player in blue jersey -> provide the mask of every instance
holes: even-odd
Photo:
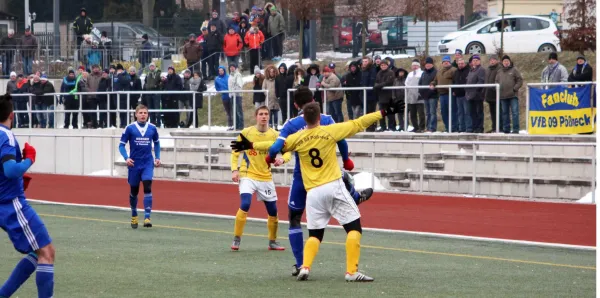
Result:
[[[22,151],[10,128],[14,119],[13,104],[10,95],[0,96],[0,160],[2,165],[0,169],[0,226],[8,235],[16,250],[26,255],[16,266],[8,279],[0,289],[0,297],[8,298],[13,295],[24,282],[35,272],[38,297],[52,297],[54,288],[54,260],[55,250],[47,230],[43,222],[26,200],[24,192],[29,180],[24,181],[23,176],[36,160],[36,150],[26,142]]]
[[[138,225],[138,220],[137,207],[140,182],[143,184],[144,198],[143,204],[145,212],[144,227],[152,227],[150,216],[152,207],[152,194],[151,190],[154,168],[160,166],[160,147],[158,130],[152,123],[148,123],[148,108],[143,105],[138,105],[135,112],[136,122],[130,124],[125,128],[120,141],[119,150],[128,167],[128,182],[130,186],[130,193],[129,197],[132,214],[131,225],[132,229],[137,229]],[[125,146],[129,142],[130,154],[128,155]],[[152,154],[152,144],[154,143],[154,157]]]
[[[296,161],[288,200],[289,228],[289,239],[296,262],[293,267],[292,276],[298,275],[301,266],[303,262],[303,235],[301,225],[301,219],[305,208],[307,192],[305,190],[300,169],[300,164],[297,153],[295,153]],[[276,142],[270,147],[267,159],[268,163],[275,160],[276,155],[284,148],[285,141],[288,136],[306,128],[306,123],[301,111],[298,116],[287,121],[284,125]],[[347,189],[354,199],[357,205],[367,200],[372,196],[373,188],[364,189],[360,194],[355,190],[350,180],[350,176],[347,172],[343,171],[343,179]],[[313,101],[313,96],[311,91],[305,87],[299,87],[294,96],[294,104],[300,111],[304,105]],[[348,147],[346,141],[343,140],[337,143],[343,162],[343,166],[344,170],[350,171],[355,167],[348,155]],[[335,123],[331,116],[321,114],[320,125],[330,125]]]

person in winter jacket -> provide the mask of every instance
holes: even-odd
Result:
[[[277,76],[277,70],[274,65],[270,65],[265,68],[265,78],[263,82],[262,89],[264,90],[268,90],[268,92],[265,91],[265,95],[267,96],[268,108],[269,108],[271,117],[270,116],[271,127],[278,131],[278,116],[280,108],[279,102],[276,95],[276,84],[275,80]]]
[[[281,63],[278,68],[277,75],[275,79],[275,95],[280,107],[281,112],[282,116],[282,123],[286,123],[284,122],[287,121],[287,110],[288,106],[287,101],[287,89],[286,85],[287,75],[287,66],[285,63]]]
[[[207,89],[206,83],[202,76],[201,72],[195,72],[193,77],[190,81],[190,91],[199,92],[195,96],[195,105],[197,120],[197,122],[195,126],[199,126],[200,120],[201,120],[200,111],[203,107],[203,94]]]
[[[567,82],[569,75],[567,69],[563,65],[558,62],[558,57],[557,53],[553,52],[549,54],[548,65],[543,69],[541,77],[541,83],[550,83]],[[544,89],[551,89],[557,86],[545,86]]]
[[[110,71],[106,68],[102,73],[101,78],[99,82],[97,92],[108,92],[112,91],[112,80],[110,77]],[[108,105],[111,100],[110,95],[98,95],[98,106],[100,110],[108,110]],[[106,112],[100,112],[98,127],[104,127],[108,128],[109,125],[114,126],[114,123],[109,123],[108,118]],[[111,109],[116,109],[114,103],[111,103]]]
[[[229,87],[228,83],[229,79],[226,68],[223,66],[219,66],[218,75],[215,79],[215,91],[229,91]],[[230,98],[234,95],[229,93],[221,93],[222,103],[227,116],[227,120],[228,130],[233,130],[233,120],[231,110],[231,102]]]
[[[281,13],[277,9],[273,4],[270,11],[270,15],[268,21],[268,32],[272,37],[272,41],[271,43],[273,51],[273,60],[276,61],[281,60],[282,53],[283,49],[283,45],[285,25],[285,21]]]
[[[98,65],[92,65],[92,71],[85,82],[87,90],[91,92],[98,90],[99,83],[102,77],[102,73]],[[84,110],[88,110],[90,111],[99,109],[98,108],[99,99],[97,95],[91,95],[87,96],[84,96],[83,107]],[[98,128],[98,123],[97,119],[96,112],[89,112],[83,114],[84,126],[88,128]]]
[[[222,20],[219,19],[219,13],[215,10],[213,10],[211,14],[211,19],[208,24],[209,27],[214,26],[215,26],[216,30],[222,35],[225,35],[226,33],[226,28],[227,28],[225,24]]]
[[[165,128],[177,128],[179,120],[179,113],[174,112],[170,112],[167,110],[173,110],[178,109],[178,104],[179,94],[169,94],[161,98],[162,102],[162,108],[163,112],[164,124]],[[168,72],[167,77],[163,79],[162,85],[163,85],[165,91],[183,91],[183,80],[179,75],[175,73],[175,70],[172,66],[168,68]]]
[[[209,74],[209,80],[212,80],[217,74],[219,65],[220,53],[223,48],[223,35],[217,28],[213,23],[210,27],[210,32],[206,38],[206,46],[210,52],[210,56],[208,56]]]
[[[485,96],[485,88],[477,87],[466,88],[465,94],[468,102],[469,111],[472,121],[472,126],[471,128],[467,126],[466,131],[469,133],[473,132],[478,133],[483,133],[484,129],[483,101]],[[467,85],[475,85],[484,84],[485,80],[485,71],[481,65],[480,56],[476,54],[472,56],[472,65],[469,73],[467,77]]]
[[[140,65],[141,63],[140,76],[142,72],[152,61],[153,55],[152,47],[153,48],[152,44],[149,40],[149,38],[147,34],[143,34],[142,37],[142,46],[140,52]]]
[[[130,66],[129,70],[130,80],[130,91],[142,91],[142,85],[141,80],[137,74],[136,69],[134,66]],[[129,108],[133,110],[135,110],[138,104],[141,103],[141,94],[131,94],[130,97]],[[135,114],[134,117],[135,119]]]
[[[349,114],[350,121],[363,115],[363,93],[365,93],[361,90],[355,90],[351,91],[346,91],[347,105],[351,107],[353,119]],[[360,62],[355,61],[350,63],[349,68],[349,72],[343,77],[342,84],[343,87],[361,87],[361,79]]]
[[[457,110],[457,106],[454,100],[452,106],[450,106],[449,99],[449,88],[438,88],[437,90],[439,97],[441,112],[442,119],[445,127],[446,132],[450,131],[454,132],[458,132]],[[438,85],[451,85],[453,76],[456,69],[451,64],[451,57],[447,55],[442,58],[442,67],[438,71],[435,79],[430,85],[434,87]],[[452,127],[449,126],[449,116],[452,120]]]
[[[240,52],[243,47],[243,42],[238,33],[236,33],[234,28],[230,27],[228,30],[228,34],[224,36],[223,46],[223,50],[227,58],[228,64],[238,64],[239,60]]]
[[[43,96],[42,84],[39,76],[35,75],[34,76],[28,91],[26,92],[36,95],[36,96],[32,98],[32,110],[46,110],[42,108],[43,102]],[[41,123],[44,128],[46,123],[45,114],[41,113],[36,113],[38,114],[34,114],[39,124],[34,126],[35,128],[39,128]]]
[[[12,69],[12,65],[14,62],[16,51],[18,46],[18,42],[14,35],[14,30],[10,28],[7,32],[7,36],[2,38],[0,41],[0,52],[2,59],[2,72],[4,76],[8,76]]]
[[[323,76],[321,82],[321,87],[325,88],[327,107],[327,111],[332,117],[335,122],[339,123],[344,122],[344,117],[342,109],[343,98],[344,94],[342,90],[326,90],[332,88],[341,88],[341,83],[339,79],[335,74],[332,69],[327,66],[323,69]]]
[[[210,54],[211,54],[208,48],[207,43],[208,36],[209,32],[207,27],[202,27],[201,29],[201,33],[197,38],[197,43],[202,47],[202,51],[201,66],[200,73],[203,74],[203,80],[208,80],[208,75],[209,77],[211,70],[210,72],[209,62],[213,62],[209,60]]]
[[[568,78],[568,82],[588,82],[593,81],[593,71],[592,67],[588,64],[586,58],[582,55],[577,56],[577,63]]]
[[[500,95],[503,129],[503,133],[510,133],[511,131],[510,123],[512,117],[512,133],[519,133],[519,109],[518,92],[523,84],[523,79],[519,71],[514,66],[509,56],[505,55],[502,59],[503,68],[498,71],[494,82],[500,85]]]
[[[184,46],[183,51],[183,55],[187,62],[188,69],[190,73],[194,71],[194,69],[199,69],[200,65],[198,63],[202,57],[202,48],[199,43],[196,42],[196,36],[190,33],[188,41]]]
[[[452,88],[453,97],[457,104],[458,109],[457,112],[458,132],[465,132],[467,127],[467,126],[472,127],[472,121],[467,105],[468,103],[465,96],[465,88]],[[466,84],[468,75],[470,70],[463,58],[461,57],[456,60],[457,68],[455,72],[454,72],[452,84],[455,85],[462,85]]]
[[[25,75],[29,75],[33,73],[32,69],[33,61],[35,57],[36,52],[38,48],[38,43],[37,38],[32,35],[30,28],[25,28],[25,34],[22,38],[20,47],[23,64],[23,72]]]
[[[230,93],[231,101],[230,100],[232,114],[235,114],[235,121],[234,125],[236,130],[241,130],[244,128],[243,107],[243,93]],[[243,80],[238,68],[236,64],[229,64],[229,70],[228,87],[230,91],[241,91],[243,88]]]
[[[262,32],[258,28],[254,22],[253,24],[244,38],[245,42],[248,46],[250,50],[249,52],[250,60],[250,69],[254,69],[254,67],[258,65],[260,69],[260,63],[259,59],[260,51],[263,41],[264,42],[265,38]]]
[[[393,90],[385,90],[382,88],[393,86],[395,78],[395,74],[389,67],[389,61],[385,59],[381,61],[380,66],[381,70],[377,74],[375,84],[373,88],[375,92],[378,99],[379,109],[381,110],[385,110],[392,106],[394,106],[393,101]],[[395,115],[392,114],[387,117],[387,124],[385,118],[380,119],[380,128],[376,131],[380,132],[388,130],[391,131],[396,131],[396,126]]]
[[[294,82],[296,78],[295,73],[297,66],[292,64],[287,71],[286,81],[285,79],[286,86],[285,84],[286,90],[284,100],[287,105],[287,109],[283,111],[286,119],[290,119],[295,117],[298,115],[298,111],[293,103],[293,98],[294,92],[287,92],[287,90],[294,88]],[[289,109],[289,114],[287,113]]]
[[[425,70],[422,74],[418,86],[430,86],[430,89],[419,89],[419,93],[425,104],[427,128],[427,132],[435,132],[437,129],[437,111],[438,95],[437,90],[430,85],[435,79],[437,75],[437,70],[434,66],[432,57],[427,57],[426,59]]]
[[[266,77],[262,74],[260,69],[259,69],[257,65],[254,70],[255,77],[254,75],[253,80],[253,90],[254,90],[258,91],[263,90],[263,83]],[[256,109],[257,108],[265,105],[266,100],[266,96],[265,93],[258,92],[254,92],[256,93],[253,93],[253,103]]]
[[[248,45],[245,40],[245,38],[249,30],[249,25],[247,20],[243,18],[240,22],[240,24],[239,35],[243,43],[243,46],[241,52],[240,51],[242,62],[242,69],[249,69],[249,59],[247,51],[248,47]],[[249,70],[252,71],[252,69]]]
[[[80,16],[77,17],[72,24],[72,28],[77,36],[77,45],[79,49],[79,47],[83,41],[83,35],[91,34],[93,27],[93,23],[91,19],[87,16],[87,12],[85,8],[81,8],[80,12]]]
[[[405,111],[406,104],[405,97],[405,89],[394,89],[393,92],[393,96],[392,103],[396,110],[401,111]],[[405,86],[405,82],[407,77],[408,72],[402,68],[398,68],[395,72],[394,87],[399,86]],[[401,112],[397,113],[399,130],[397,131],[404,131],[405,129],[404,122],[405,112]]]
[[[495,132],[497,123],[496,114],[498,109],[501,109],[501,105],[497,107],[496,88],[494,87],[490,88],[485,88],[485,100],[489,106],[489,110],[490,116],[492,123],[492,129],[488,132]],[[498,55],[492,54],[489,59],[489,65],[486,70],[485,79],[485,84],[495,84],[495,79],[499,69],[502,67],[499,63]],[[499,120],[499,127],[502,128],[502,117]],[[503,112],[500,110],[500,116]]]
[[[321,79],[322,79],[319,68],[318,64],[311,64],[306,71],[307,73],[302,84],[310,88],[316,88],[316,89],[320,88]],[[322,99],[321,90],[316,90],[318,91],[313,91],[313,95],[314,99],[320,106],[323,111],[322,104]]]
[[[405,99],[407,103],[409,116],[413,127],[413,132],[418,133],[425,131],[425,121],[424,102],[422,98],[420,97],[418,89],[407,89],[406,94],[407,98]],[[422,72],[419,60],[416,59],[411,62],[411,72],[407,76],[405,83],[406,86],[418,86],[421,77],[423,72]]]
[[[65,96],[61,96],[59,103],[64,102],[65,107],[65,111],[64,127],[62,128],[68,129],[70,124],[72,124],[74,130],[78,128],[78,113],[74,112],[67,112],[79,109],[79,96],[75,95],[67,95]],[[71,69],[67,75],[63,80],[61,87],[61,93],[68,93],[83,92],[81,91],[84,87],[82,82],[80,82],[80,77],[75,77],[75,72]]]
[[[181,94],[178,98],[178,110],[191,110],[192,106],[192,102],[193,94]],[[179,128],[186,128],[191,126],[192,120],[192,112],[179,112]],[[191,89],[190,80],[192,79],[192,75],[188,68],[184,71],[183,84],[183,91],[190,91]]]
[[[161,90],[161,71],[157,69],[154,63],[150,63],[149,67],[149,71],[146,76],[144,80],[144,91],[156,91]],[[142,103],[147,106],[151,110],[160,110],[161,94],[144,94],[142,98]],[[160,117],[161,112],[151,112],[149,116],[150,116],[148,121],[159,127],[161,122]]]
[[[373,64],[373,60],[368,57],[362,57],[361,74],[361,87],[373,87],[375,83],[376,77],[378,71],[377,67]],[[366,113],[370,113],[375,111],[377,104],[377,99],[373,90],[366,90],[367,100]],[[373,132],[377,129],[375,124],[365,130],[369,132]],[[359,117],[356,114],[355,117]]]

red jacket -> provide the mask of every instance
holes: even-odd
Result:
[[[251,31],[248,31],[245,37],[245,41],[248,45],[250,49],[260,49],[262,44],[265,40],[264,36],[262,32],[256,28],[254,29],[258,32],[256,33],[251,33]]]
[[[223,45],[223,49],[225,53],[226,56],[230,57],[234,56],[238,56],[243,46],[243,43],[240,37],[237,33],[233,33],[235,34],[226,34],[224,38]]]

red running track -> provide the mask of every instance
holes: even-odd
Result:
[[[563,203],[551,203],[436,196],[386,193],[375,193],[371,200],[360,206],[363,226],[371,228],[392,229],[412,231],[519,240],[577,245],[596,246],[596,210],[595,205]],[[32,174],[33,178],[26,196],[37,199],[56,202],[118,206],[129,207],[128,195],[129,189],[126,179],[45,174]],[[157,180],[153,182],[154,209],[159,210],[235,215],[239,205],[238,189],[236,185]],[[279,218],[287,220],[287,187],[277,187],[278,199]],[[249,213],[251,217],[266,217],[266,212],[263,206],[254,206]]]

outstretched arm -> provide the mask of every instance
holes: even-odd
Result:
[[[386,111],[378,111],[363,116],[355,120],[349,121],[343,123],[339,123],[327,126],[323,126],[322,129],[326,131],[338,142],[344,139],[352,136],[362,131],[379,120],[382,119],[383,115],[387,113]],[[393,113],[393,110],[388,112]]]

